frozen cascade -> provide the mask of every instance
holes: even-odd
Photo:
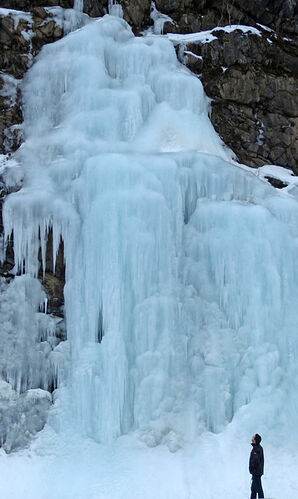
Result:
[[[208,103],[199,80],[177,61],[175,50],[168,40],[152,35],[136,39],[123,19],[107,15],[53,44],[44,47],[28,74],[23,88],[26,141],[17,154],[26,169],[22,191],[10,195],[5,203],[4,221],[7,238],[13,231],[17,266],[32,277],[38,274],[38,254],[40,245],[44,264],[47,235],[53,229],[53,258],[57,254],[60,238],[64,241],[66,268],[65,302],[68,339],[71,351],[68,387],[61,400],[64,413],[61,421],[98,441],[108,442],[133,428],[150,447],[163,441],[174,451],[187,439],[206,429],[217,433],[234,417],[242,417],[246,428],[258,421],[262,431],[268,432],[271,424],[295,423],[297,416],[297,293],[298,271],[296,263],[298,227],[297,201],[283,196],[251,174],[231,164],[231,152],[221,143],[208,118]]]

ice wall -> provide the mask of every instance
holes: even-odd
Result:
[[[298,223],[296,200],[278,194],[254,176],[231,163],[231,154],[216,134],[208,118],[208,103],[199,80],[178,63],[174,48],[168,40],[154,35],[136,39],[123,19],[107,16],[44,48],[26,78],[23,89],[26,141],[18,153],[19,159],[25,166],[25,178],[22,190],[9,196],[5,204],[4,221],[7,238],[13,231],[17,266],[24,272],[36,277],[39,268],[38,253],[40,245],[44,263],[46,242],[50,226],[53,231],[53,255],[55,260],[61,236],[64,241],[66,268],[65,296],[67,331],[71,352],[67,397],[64,390],[62,424],[73,427],[96,440],[108,442],[133,428],[149,446],[164,442],[173,450],[203,430],[220,431],[228,421],[240,414],[252,421],[258,417],[264,428],[285,418],[290,422],[296,421],[297,321],[297,268],[296,264]],[[286,398],[286,411],[280,412]]]

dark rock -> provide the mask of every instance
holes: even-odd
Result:
[[[184,53],[186,57],[184,60],[184,62],[191,71],[197,74],[200,74],[202,70],[203,66],[203,60],[202,56],[196,54],[190,51],[185,51]]]
[[[274,187],[281,189],[287,186],[288,184],[285,183],[279,179],[275,179],[275,178],[268,176],[263,177],[266,179],[267,179],[270,184]]]
[[[35,7],[43,7],[60,6],[64,8],[73,8],[74,0],[0,0],[0,7],[1,7],[23,11],[31,11]]]
[[[191,1],[193,0],[156,0],[155,4],[156,4],[157,9],[169,15],[174,14],[178,11],[182,11],[186,8],[191,6],[193,2]],[[207,3],[205,2],[197,2],[200,3]]]
[[[193,72],[200,74],[207,94],[212,100],[212,110],[211,119],[215,128],[225,142],[237,154],[238,160],[251,166],[260,166],[269,162],[294,169],[298,159],[296,132],[298,119],[297,76],[298,59],[296,45],[282,40],[268,41],[268,32],[261,36],[244,34],[239,31],[228,33],[216,31],[217,40],[201,45],[193,43],[185,46],[183,60]],[[189,52],[202,56],[204,62],[196,67],[193,58],[188,59]]]
[[[150,16],[150,12],[151,0],[122,0],[121,3],[123,10],[124,18],[132,27],[135,32],[138,33],[143,29],[147,27],[152,24]]]
[[[48,306],[48,313],[59,316],[63,316],[64,295],[65,275],[64,248],[63,242],[61,239],[58,251],[55,268],[53,265],[53,243],[52,230],[50,230],[48,237],[46,249],[45,268],[45,273],[40,267],[39,277],[49,297]],[[41,253],[40,251],[39,256],[40,264],[41,262]]]
[[[91,17],[98,17],[102,16],[108,12],[108,0],[95,1],[93,0],[84,0],[84,6],[83,11]]]

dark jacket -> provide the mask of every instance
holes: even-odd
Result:
[[[259,444],[252,444],[253,448],[250,455],[249,466],[249,472],[254,476],[262,476],[264,471],[264,458],[263,449],[261,445]]]

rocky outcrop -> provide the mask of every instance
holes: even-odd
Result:
[[[135,1],[127,0],[122,0],[121,3],[123,9],[124,17],[127,21],[132,27],[134,31],[138,34],[142,30],[148,27],[152,22],[150,18],[150,14],[151,0],[133,0]]]
[[[108,0],[101,0],[97,1],[91,0],[84,0],[83,5],[83,12],[87,14],[91,17],[98,17],[102,16],[108,12]]]
[[[257,23],[261,23],[272,28],[280,32],[297,33],[297,20],[295,21],[298,11],[297,3],[292,0],[253,0],[249,2],[245,0],[156,0],[155,4],[158,10],[171,16],[176,24],[174,25],[170,24],[165,27],[173,32],[190,33],[210,29],[216,26],[223,26],[233,24],[242,24],[253,26]]]
[[[195,72],[199,73],[208,96],[212,98],[212,111],[211,118],[215,128],[227,144],[235,151],[240,162],[255,167],[270,163],[285,166],[297,172],[298,154],[297,146],[298,108],[297,85],[298,59],[294,54],[297,48],[294,42],[281,39],[276,40],[274,35],[264,31],[259,34],[245,34],[237,30],[230,33],[220,31],[212,32],[217,38],[210,43],[185,45],[184,51],[186,64]],[[194,59],[198,54],[201,59]],[[189,58],[188,53],[195,54]]]

